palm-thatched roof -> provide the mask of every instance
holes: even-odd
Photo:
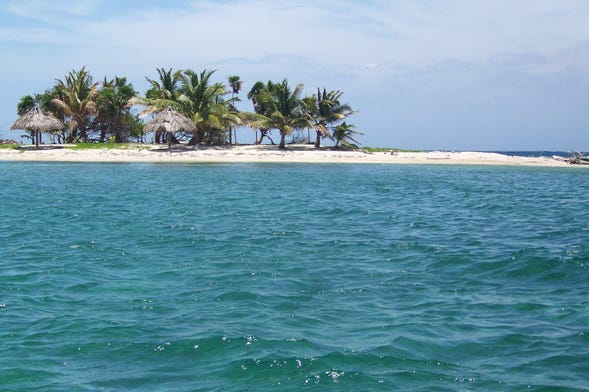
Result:
[[[144,129],[145,132],[152,132],[165,131],[169,133],[179,131],[188,131],[190,132],[196,130],[194,122],[176,110],[170,107],[168,107],[158,112],[145,124]]]
[[[45,132],[54,131],[63,129],[64,125],[61,121],[49,113],[47,113],[41,109],[37,104],[34,107],[18,118],[10,128],[12,130],[22,130],[33,131],[35,134],[35,144],[38,149],[41,137],[40,133]]]
[[[63,123],[52,115],[44,111],[37,105],[31,109],[17,119],[11,127],[10,130],[25,130],[39,132],[48,132],[62,129],[64,127]]]

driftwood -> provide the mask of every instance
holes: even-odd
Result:
[[[589,158],[585,158],[583,153],[579,152],[571,151],[571,156],[568,160],[568,163],[576,165],[589,165]]]

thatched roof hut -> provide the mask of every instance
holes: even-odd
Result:
[[[63,129],[64,125],[62,122],[49,113],[45,112],[36,104],[34,107],[18,118],[10,128],[12,130],[25,130],[35,132],[35,138],[36,148],[39,148],[40,133]]]
[[[145,132],[154,132],[163,131],[167,132],[168,146],[171,150],[171,140],[172,132],[185,131],[191,132],[196,130],[196,127],[193,121],[176,110],[170,107],[168,107],[156,113],[155,113],[153,117],[145,124],[144,129]]]

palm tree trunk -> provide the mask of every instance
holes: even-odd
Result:
[[[123,142],[122,133],[122,118],[121,120],[122,114],[120,110],[119,109],[117,116],[115,128],[115,142],[117,143],[121,143]]]
[[[317,131],[316,134],[316,139],[314,144],[315,148],[319,148],[320,146],[321,139],[321,135],[319,131]]]
[[[68,143],[72,143],[76,142],[77,138],[77,134],[76,129],[71,129],[69,133],[65,138],[65,142]]]
[[[281,140],[279,145],[279,149],[285,149],[285,138],[286,136],[283,132],[281,135]]]

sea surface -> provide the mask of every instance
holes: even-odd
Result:
[[[565,158],[571,158],[574,154],[578,154],[578,151],[567,151],[569,152],[561,151],[489,151],[501,154],[510,156],[529,157],[539,157],[550,158],[554,157]],[[581,152],[584,156],[588,156],[587,152]]]
[[[485,166],[286,164],[97,164],[1,162],[0,167],[0,391],[589,391],[589,171],[584,168],[489,167]]]

